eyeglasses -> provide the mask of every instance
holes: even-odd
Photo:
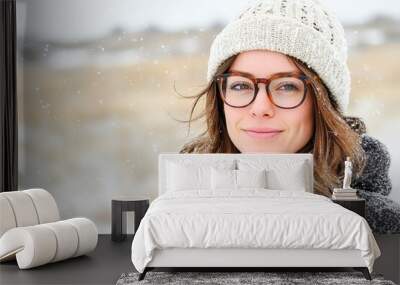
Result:
[[[299,72],[291,72],[277,73],[268,78],[255,78],[252,74],[236,71],[232,71],[227,73],[222,74],[215,77],[219,91],[223,101],[228,105],[232,107],[239,108],[245,107],[251,104],[255,99],[259,90],[258,83],[262,83],[266,84],[266,88],[267,94],[271,102],[277,107],[285,109],[293,109],[301,105],[305,99],[307,91],[307,86],[312,83],[307,76]]]

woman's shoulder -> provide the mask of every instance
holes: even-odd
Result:
[[[377,164],[381,166],[382,170],[387,170],[390,164],[390,155],[387,146],[378,139],[374,137],[367,134],[366,127],[364,122],[361,118],[353,116],[345,116],[344,118],[346,122],[351,128],[354,131],[360,136],[360,143],[367,157],[367,164],[371,166],[377,165]]]
[[[372,164],[379,164],[379,165],[388,167],[390,164],[390,154],[386,145],[378,139],[365,133],[360,136],[361,138],[361,145],[367,156],[368,161]]]
[[[391,181],[389,177],[389,170],[391,159],[387,146],[378,139],[365,133],[360,135],[361,141],[361,145],[365,153],[366,159],[366,163],[364,168],[360,176],[356,178],[352,187],[372,192],[376,192],[385,195],[389,195],[392,187]]]

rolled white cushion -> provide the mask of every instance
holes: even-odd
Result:
[[[40,224],[54,222],[60,220],[59,211],[55,200],[51,194],[47,191],[43,189],[39,188],[23,190],[24,193],[28,194],[34,203],[35,208],[37,213]]]
[[[0,230],[0,237],[8,230],[15,227],[21,227],[58,221],[60,218],[57,205],[52,195],[48,191],[38,188],[19,191],[13,191],[0,193],[0,211],[1,215]]]
[[[8,261],[16,254],[17,263],[20,269],[26,269],[42,265],[50,262],[53,258],[56,252],[57,246],[56,238],[52,230],[42,225],[34,225],[36,226],[20,227],[14,228],[6,232],[0,239],[0,260],[6,257]]]
[[[0,194],[8,200],[10,204],[14,214],[17,227],[21,227],[35,225],[39,223],[38,218],[35,207],[32,200],[29,195],[21,191],[14,191],[10,192],[4,192]]]
[[[67,220],[25,227],[19,227],[11,229],[4,234],[0,239],[0,261],[8,260],[16,256],[17,262],[20,269],[26,269],[42,265],[47,263],[54,262],[88,253],[96,247],[98,239],[98,234],[96,226],[91,220],[84,218],[76,218]]]
[[[74,226],[78,234],[79,240],[78,247],[74,257],[85,254],[95,249],[98,241],[98,233],[96,225],[90,220],[86,218],[73,218],[64,221]]]
[[[10,203],[6,197],[1,195],[0,196],[0,237],[7,231],[12,228],[16,227],[16,222],[14,214]]]
[[[56,237],[57,243],[57,249],[56,253],[51,262],[56,262],[74,256],[78,248],[78,244],[79,240],[78,234],[74,227],[70,223],[63,221],[58,221],[58,222],[43,224],[43,226],[50,228],[53,232]]]

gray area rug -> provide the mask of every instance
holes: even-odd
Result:
[[[385,280],[381,274],[371,274],[371,281],[365,279],[361,272],[165,272],[149,271],[143,280],[137,281],[139,274],[135,272],[129,273],[125,273],[121,275],[116,284],[121,285],[146,284],[155,284],[159,285],[168,284],[177,284],[181,285],[186,284],[211,284],[215,285],[220,284],[228,285],[235,284],[280,284],[284,285],[295,284],[327,284],[331,285],[358,284],[373,284],[396,285],[394,282]]]

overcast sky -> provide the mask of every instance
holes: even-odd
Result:
[[[150,25],[155,25],[166,30],[174,30],[192,27],[204,28],[216,21],[226,22],[233,18],[247,2],[247,0],[111,0],[17,0],[18,31],[36,38],[58,40],[67,40],[93,38],[103,35],[118,25],[128,30],[137,30]],[[351,23],[362,22],[377,14],[387,14],[400,19],[400,0],[321,0],[329,7],[334,10],[343,23]]]

